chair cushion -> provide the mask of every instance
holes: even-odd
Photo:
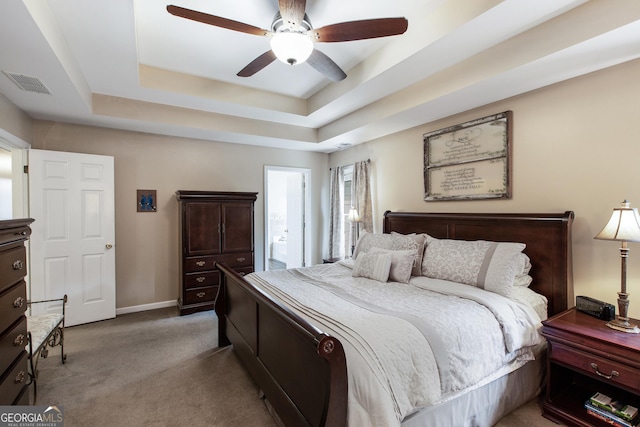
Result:
[[[31,335],[32,343],[34,353],[39,348],[51,332],[53,330],[63,321],[63,315],[61,314],[52,313],[50,314],[32,315],[27,317],[27,328]],[[25,350],[29,351],[29,345],[27,345]]]

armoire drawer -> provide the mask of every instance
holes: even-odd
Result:
[[[221,255],[216,256],[218,262],[224,263],[229,267],[238,270],[242,267],[253,267],[253,252],[248,252],[246,253],[233,253]]]
[[[0,295],[0,325],[12,325],[19,317],[23,315],[26,310],[27,303],[26,296],[26,283],[22,281],[17,284]]]
[[[26,251],[24,246],[20,246],[13,249],[0,253],[0,291],[15,283],[27,275]]]
[[[254,272],[254,270],[253,266],[249,267],[235,268],[233,269],[242,276]]]
[[[189,273],[203,271],[209,271],[215,269],[215,263],[217,258],[214,256],[200,256],[198,257],[189,257],[184,259],[184,273]]]
[[[184,287],[186,289],[190,289],[211,286],[218,285],[219,283],[220,273],[216,270],[217,271],[210,272],[194,273],[186,274],[183,279]]]
[[[13,362],[25,348],[27,344],[27,319],[23,315],[21,320],[19,320],[0,336],[0,366],[10,366]]]
[[[219,286],[213,286],[209,287],[206,287],[194,289],[189,289],[184,291],[184,305],[195,304],[210,302],[214,302],[216,298],[219,288]]]

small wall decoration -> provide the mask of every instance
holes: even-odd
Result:
[[[137,190],[137,212],[156,212],[156,190]]]
[[[460,200],[511,198],[511,172],[510,168],[511,152],[511,131],[512,111],[504,112],[424,134],[424,173],[425,201]]]

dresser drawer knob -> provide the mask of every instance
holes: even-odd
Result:
[[[599,371],[598,366],[597,364],[592,362],[590,365],[593,368],[595,373],[599,376],[608,379],[619,376],[619,372],[613,369],[609,375],[603,373]]]
[[[207,279],[204,277],[197,277],[196,280],[198,283],[201,283],[205,281]]]
[[[14,380],[15,384],[19,384],[25,381],[26,373],[25,372],[21,370],[16,376]]]
[[[206,262],[204,261],[197,261],[196,264],[197,266],[202,267],[206,265]]]
[[[202,298],[207,294],[204,292],[200,292],[196,294],[197,297]]]
[[[247,259],[244,257],[240,257],[236,259],[238,260],[236,261],[241,262],[243,262]]]
[[[17,335],[13,342],[14,346],[22,346],[25,340],[25,336],[24,334],[21,334]]]
[[[13,305],[14,308],[21,308],[24,304],[24,299],[23,297],[19,297],[14,300]]]
[[[24,266],[24,262],[21,260],[17,260],[12,263],[13,270],[22,270]]]

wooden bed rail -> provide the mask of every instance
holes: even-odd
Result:
[[[232,344],[238,356],[263,392],[285,426],[345,426],[347,422],[347,400],[348,384],[344,349],[338,339],[325,333],[276,301],[263,291],[251,285],[240,274],[219,262],[217,266],[221,273],[221,284],[215,307],[218,318],[218,334],[220,346]]]

